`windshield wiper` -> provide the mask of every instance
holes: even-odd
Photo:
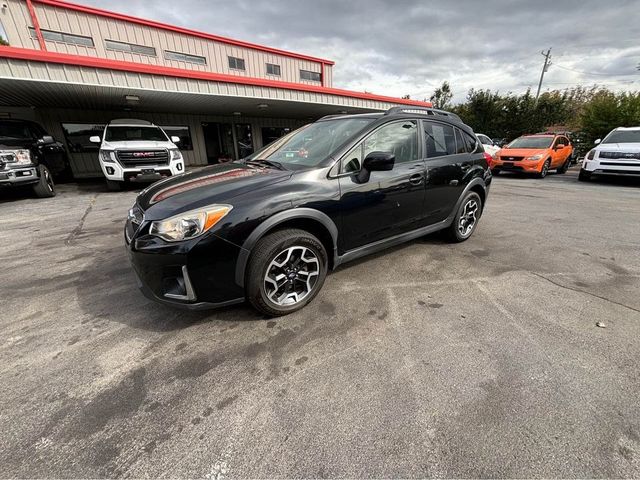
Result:
[[[280,170],[286,170],[286,168],[279,162],[263,159],[252,159],[250,160],[245,160],[245,164],[250,165],[268,166],[276,168]]]

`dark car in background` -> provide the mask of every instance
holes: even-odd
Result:
[[[453,242],[466,241],[475,231],[488,195],[491,176],[484,150],[471,128],[453,114],[435,109],[395,107],[383,114],[342,115],[326,117],[290,133],[243,160],[217,165],[158,182],[141,192],[130,211],[124,231],[130,257],[144,294],[155,301],[193,309],[230,305],[248,300],[256,309],[268,315],[283,315],[304,307],[321,289],[328,271],[357,258],[442,229]]]
[[[31,186],[35,194],[39,197],[55,197],[55,180],[70,176],[70,167],[66,150],[63,144],[57,141],[51,136],[37,123],[25,120],[2,119],[0,123],[0,187]]]

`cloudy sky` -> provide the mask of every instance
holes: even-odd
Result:
[[[640,0],[519,1],[437,0],[253,0],[76,0],[77,2],[212,33],[334,60],[334,87],[397,96],[408,95],[417,99],[428,98],[436,87],[446,80],[450,82],[456,102],[462,101],[470,88],[486,88],[502,91],[522,92],[529,87],[536,89],[543,61],[541,51],[552,46],[552,64],[546,75],[543,90],[597,84],[618,90],[640,90],[640,7]]]

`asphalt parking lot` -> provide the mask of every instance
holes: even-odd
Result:
[[[640,181],[577,182],[577,170],[539,180],[503,175],[496,178],[481,224],[470,241],[452,246],[434,235],[345,266],[330,276],[317,299],[303,311],[275,320],[262,318],[246,305],[213,312],[186,313],[151,303],[139,293],[123,247],[122,224],[136,191],[109,193],[99,184],[64,185],[55,199],[38,200],[0,191],[0,301],[0,477],[9,477],[426,477],[640,477]]]

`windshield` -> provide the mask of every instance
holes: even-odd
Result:
[[[506,148],[537,149],[543,149],[548,148],[552,145],[553,137],[546,137],[542,136],[540,137],[522,137],[518,138],[509,144]]]
[[[331,155],[338,147],[374,120],[370,118],[346,118],[319,122],[307,125],[279,139],[250,156],[246,160],[267,160],[295,168],[310,167],[316,166]]]
[[[26,124],[18,122],[5,122],[0,124],[0,138],[11,139],[28,139],[32,138],[29,130]]]
[[[105,139],[107,142],[130,141],[156,141],[165,142],[169,140],[159,127],[125,126],[109,126],[107,129]]]
[[[624,130],[620,131],[614,131],[609,134],[601,143],[605,144],[620,143],[640,143],[640,130],[629,130],[625,131]]]

